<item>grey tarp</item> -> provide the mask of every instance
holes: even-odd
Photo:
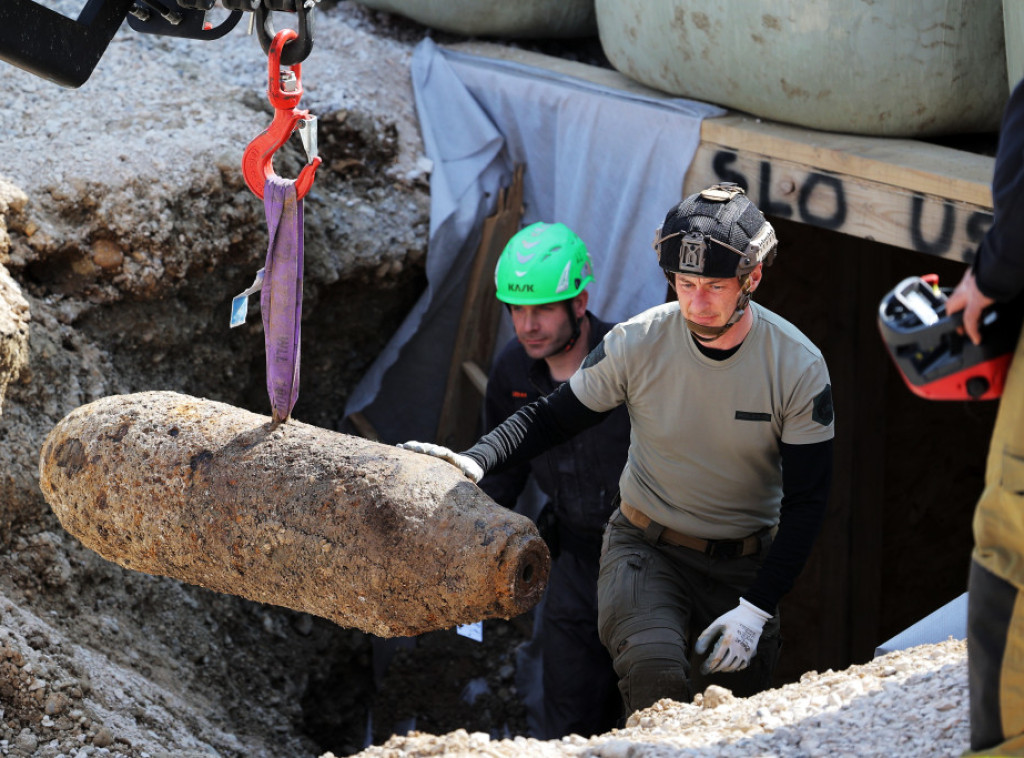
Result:
[[[967,627],[967,593],[965,592],[956,598],[898,634],[876,647],[875,657],[898,650],[902,650],[921,645],[943,642],[951,637],[962,640],[966,639]]]
[[[645,97],[528,66],[443,50],[427,38],[414,51],[411,74],[426,155],[433,162],[426,291],[351,395],[345,413],[363,412],[386,442],[434,439],[467,279],[485,217],[494,211],[498,191],[510,183],[515,163],[525,163],[524,225],[538,220],[567,223],[583,239],[594,260],[595,282],[589,287],[592,311],[607,320],[620,321],[665,299],[665,283],[651,246],[654,231],[672,204],[680,199],[683,178],[698,145],[701,119],[725,112],[716,106],[680,99]]]

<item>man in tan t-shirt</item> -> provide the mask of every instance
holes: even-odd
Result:
[[[824,514],[832,469],[833,410],[828,370],[819,350],[787,320],[749,301],[776,253],[775,231],[739,186],[722,183],[688,197],[669,211],[654,240],[660,265],[679,298],[613,327],[561,389],[521,410],[463,454],[417,442],[406,446],[449,459],[476,481],[482,473],[525,460],[596,423],[620,404],[628,408],[632,431],[627,463],[620,479],[620,502],[605,531],[598,588],[600,636],[612,656],[627,713],[666,697],[686,702],[695,695],[691,665],[741,696],[769,687],[780,647],[778,603],[794,582],[809,554]]]

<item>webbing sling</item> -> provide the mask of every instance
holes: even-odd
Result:
[[[297,197],[295,182],[274,175],[267,178],[264,188],[264,201],[269,240],[261,298],[261,308],[265,339],[267,375],[267,386],[274,424],[287,420],[296,402],[299,390],[303,260],[303,201]]]

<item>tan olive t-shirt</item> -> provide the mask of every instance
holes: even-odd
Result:
[[[651,309],[613,328],[570,381],[572,392],[589,409],[602,412],[626,403],[632,427],[627,463],[620,480],[621,498],[668,528],[707,539],[736,539],[777,523],[783,489],[779,441],[797,445],[827,441],[834,436],[829,375],[821,352],[790,322],[751,302],[752,328],[736,353],[719,362],[699,353],[676,301]]]

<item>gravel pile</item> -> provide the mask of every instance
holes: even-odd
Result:
[[[579,756],[583,758],[678,758],[686,756],[808,758],[819,756],[960,756],[969,745],[966,642],[951,639],[946,642],[897,651],[842,671],[808,672],[797,682],[741,700],[727,690],[712,686],[691,705],[663,699],[650,708],[631,715],[626,727],[588,740],[577,736],[546,742],[523,738],[491,741],[486,734],[458,730],[443,736],[414,733],[362,751],[357,758],[418,758],[422,756],[489,756],[493,758],[517,756]]]

